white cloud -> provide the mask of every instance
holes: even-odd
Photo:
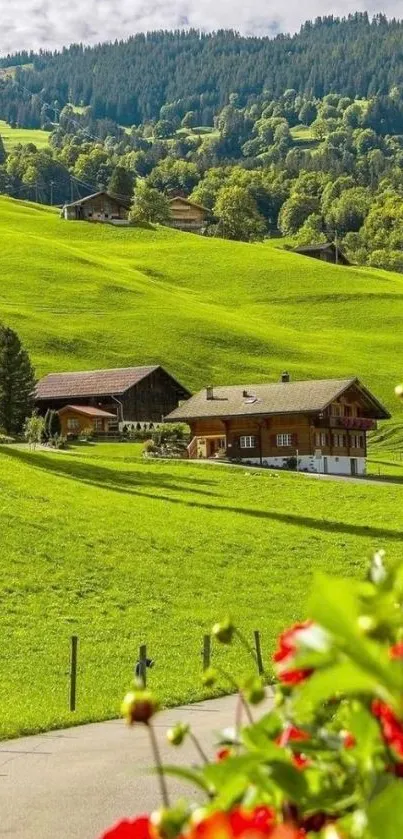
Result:
[[[307,19],[326,14],[344,15],[350,12],[366,10],[371,14],[381,11],[390,16],[398,16],[401,11],[401,0],[308,0],[304,4],[297,0],[288,0],[287,4],[273,0],[210,0],[142,0],[63,0],[5,0],[0,0],[0,56],[21,49],[57,48],[78,41],[89,43],[127,37],[140,31],[190,26],[207,30],[222,28],[233,28],[249,34],[270,34],[274,31],[295,31]]]

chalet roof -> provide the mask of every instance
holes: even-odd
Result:
[[[35,397],[37,401],[51,399],[101,396],[115,394],[121,394],[159,368],[158,365],[151,366],[135,367],[115,369],[50,374],[41,379],[36,386]]]
[[[104,190],[102,190],[79,199],[77,201],[65,204],[64,207],[69,207],[80,206],[101,196],[105,196],[110,199],[115,201],[119,205],[129,208],[130,206],[130,202],[129,198],[112,194]]]
[[[80,414],[96,418],[107,418],[116,419],[116,415],[114,414],[95,407],[89,406],[71,405],[67,405],[59,410],[58,413],[62,414],[68,411],[73,411]]]
[[[210,210],[204,206],[195,202],[193,202],[188,199],[181,196],[178,196],[174,197],[169,200],[169,204],[176,202],[180,201],[179,202],[187,204],[188,206],[196,208],[201,210],[205,212],[206,213],[210,213]]]
[[[193,419],[283,414],[304,413],[314,413],[322,411],[349,388],[354,385],[362,392],[363,397],[370,401],[374,418],[389,418],[389,413],[367,389],[355,378],[347,378],[273,383],[269,384],[245,385],[213,388],[213,398],[207,399],[207,389],[203,389],[177,408],[166,418],[170,421],[184,421]]]

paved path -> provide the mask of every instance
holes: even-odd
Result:
[[[129,728],[120,720],[93,724],[0,743],[0,836],[15,839],[95,839],[106,828],[122,817],[152,810],[159,804],[158,788],[155,776],[146,772],[152,763],[147,733],[144,727]],[[236,697],[225,697],[163,712],[156,719],[155,723],[164,761],[171,763],[197,762],[194,749],[189,742],[179,749],[169,746],[165,740],[165,731],[168,726],[180,720],[188,721],[208,752],[214,753],[213,731],[234,724]],[[184,793],[184,786],[178,781],[169,779],[169,786],[174,799]]]

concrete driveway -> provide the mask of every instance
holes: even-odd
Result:
[[[156,777],[147,772],[152,762],[147,732],[144,727],[128,728],[121,720],[103,723],[93,724],[0,743],[0,836],[16,839],[96,839],[103,830],[124,816],[131,816],[154,809],[160,802]],[[198,762],[194,747],[189,742],[179,749],[169,746],[165,741],[166,728],[178,721],[188,721],[208,753],[214,755],[214,731],[234,724],[236,697],[226,697],[162,712],[156,719],[155,724],[164,763]],[[169,786],[173,799],[194,790],[173,779],[169,779]],[[269,698],[261,712],[271,707]]]

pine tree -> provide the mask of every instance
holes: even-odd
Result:
[[[27,352],[22,346],[18,335],[11,328],[3,326],[0,329],[0,427],[8,434],[19,434],[23,428],[26,417],[31,414],[33,405],[33,391],[35,383],[34,371]]]
[[[6,160],[7,155],[6,152],[3,140],[1,134],[0,136],[0,165],[2,165]]]
[[[108,183],[108,192],[113,195],[130,198],[133,191],[133,182],[134,180],[133,175],[121,166],[116,166]]]

